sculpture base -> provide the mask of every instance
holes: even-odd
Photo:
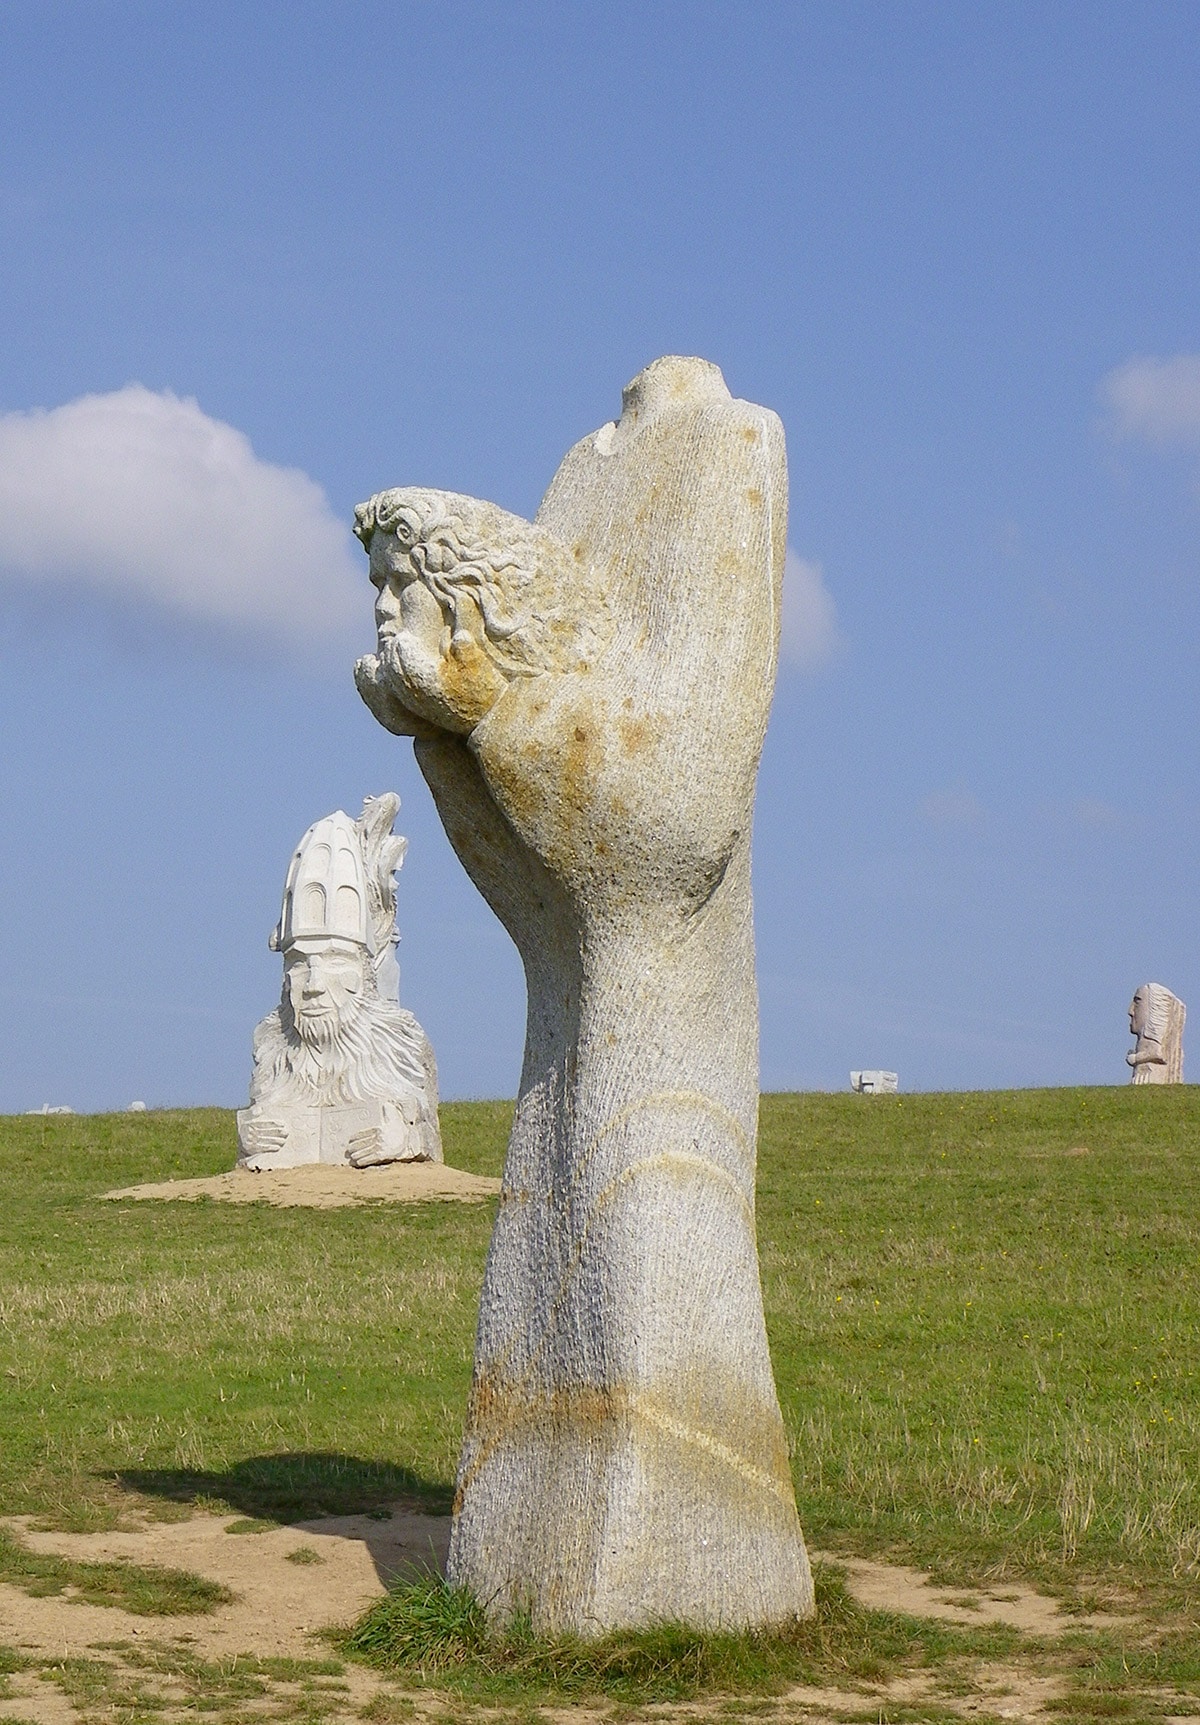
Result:
[[[407,1122],[399,1104],[379,1098],[363,1102],[325,1105],[275,1105],[238,1110],[239,1166],[254,1171],[276,1170],[316,1163],[351,1165],[351,1149],[360,1150],[361,1165],[408,1161],[441,1160],[432,1153],[419,1124]],[[283,1138],[278,1148],[264,1148],[260,1136],[272,1127],[283,1128]]]
[[[527,1609],[538,1633],[598,1636],[622,1628],[679,1620],[710,1632],[789,1624],[813,1614],[813,1585],[784,1455],[744,1454],[744,1439],[759,1437],[758,1430],[717,1434],[688,1426],[680,1397],[578,1391],[547,1396],[540,1407],[499,1395],[493,1412],[499,1428],[512,1420],[512,1434],[483,1430],[481,1450],[496,1444],[455,1513],[448,1572],[451,1582],[472,1588],[498,1624]],[[773,1409],[741,1423],[771,1432],[778,1419]]]

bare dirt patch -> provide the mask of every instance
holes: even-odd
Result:
[[[75,1715],[70,1703],[59,1688],[39,1673],[19,1673],[9,1680],[9,1693],[5,1700],[0,1700],[0,1721],[21,1721],[33,1725],[74,1725]]]
[[[217,1176],[145,1184],[101,1194],[105,1200],[198,1200],[204,1198],[237,1203],[264,1202],[282,1207],[335,1208],[381,1201],[407,1203],[427,1201],[480,1202],[500,1192],[501,1180],[477,1175],[439,1163],[399,1163],[359,1170],[348,1166],[317,1164],[273,1171],[251,1172],[240,1168]]]
[[[1007,1583],[999,1593],[980,1590],[965,1598],[961,1589],[935,1586],[926,1573],[909,1567],[827,1553],[813,1553],[815,1558],[843,1567],[851,1594],[867,1607],[972,1626],[1004,1624],[1035,1636],[1056,1636],[1077,1628],[1109,1628],[1128,1623],[1129,1619],[1110,1614],[1081,1615],[1064,1612],[1056,1600],[1017,1583]]]
[[[332,1624],[349,1624],[402,1572],[442,1567],[448,1543],[450,1520],[398,1510],[387,1521],[364,1516],[334,1517],[252,1533],[228,1532],[239,1520],[230,1516],[200,1516],[178,1523],[152,1523],[135,1531],[86,1534],[32,1531],[24,1517],[3,1522],[32,1550],[92,1561],[122,1560],[188,1570],[224,1584],[238,1597],[206,1614],[170,1620],[171,1639],[185,1638],[206,1659],[250,1651],[262,1657],[319,1657],[313,1634]],[[12,1586],[0,1586],[0,1641],[50,1657],[76,1657],[101,1642],[163,1637],[164,1621],[73,1601],[68,1595],[36,1598]],[[319,1561],[293,1561],[296,1551],[313,1552]]]
[[[188,1570],[224,1584],[236,1595],[234,1601],[207,1614],[165,1620],[75,1601],[70,1594],[38,1598],[12,1586],[0,1585],[0,1641],[42,1668],[16,1674],[0,1707],[0,1725],[9,1719],[37,1725],[72,1725],[78,1715],[54,1678],[54,1668],[78,1661],[96,1661],[138,1682],[136,1649],[152,1659],[160,1653],[237,1667],[237,1659],[327,1660],[331,1651],[320,1631],[352,1622],[397,1574],[442,1566],[448,1543],[449,1519],[398,1510],[385,1520],[366,1516],[333,1517],[255,1532],[236,1531],[246,1518],[202,1515],[180,1523],[150,1524],[133,1531],[81,1535],[31,1530],[28,1518],[8,1518],[1,1523],[35,1551],[94,1561],[123,1560]],[[348,1663],[338,1680],[339,1693],[324,1697],[323,1713],[327,1718],[354,1717],[388,1684],[370,1671]],[[290,1691],[286,1682],[272,1682],[267,1716],[286,1704]]]
[[[127,1561],[193,1571],[230,1589],[236,1598],[207,1614],[164,1620],[72,1600],[70,1594],[36,1598],[12,1586],[0,1586],[0,1640],[42,1667],[15,1675],[0,1706],[0,1718],[40,1725],[71,1725],[79,1717],[53,1678],[52,1664],[91,1659],[132,1671],[137,1657],[120,1649],[169,1650],[201,1660],[272,1659],[319,1660],[330,1655],[322,1630],[355,1620],[395,1576],[443,1568],[451,1521],[396,1506],[389,1515],[329,1517],[283,1526],[256,1523],[246,1517],[201,1515],[175,1523],[150,1522],[133,1530],[85,1534],[38,1530],[23,1516],[0,1521],[34,1551],[90,1561]],[[935,1586],[917,1569],[831,1554],[827,1560],[844,1568],[853,1595],[869,1607],[970,1625],[1004,1623],[1041,1638],[1122,1621],[1111,1617],[1068,1616],[1052,1599],[1014,1583],[1001,1596],[982,1593],[965,1602],[954,1590]],[[748,1701],[744,1716],[728,1699],[649,1707],[643,1716],[804,1721],[812,1725],[932,1702],[938,1685],[929,1673],[855,1689],[797,1688],[773,1700]],[[1005,1663],[977,1669],[970,1695],[935,1695],[940,1706],[961,1715],[1035,1721],[1062,1690],[1062,1681]],[[380,1692],[398,1694],[394,1682],[350,1664],[338,1680],[341,1693],[322,1698],[325,1718],[355,1718]],[[610,1708],[545,1708],[543,1717],[579,1725],[608,1716]],[[446,1699],[410,1695],[418,1714],[445,1718]]]

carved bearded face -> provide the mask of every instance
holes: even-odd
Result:
[[[312,1047],[327,1048],[333,1044],[344,1026],[359,1016],[363,1009],[366,984],[366,951],[354,941],[309,938],[295,941],[284,954],[284,990],[299,1037]]]
[[[452,615],[415,566],[410,554],[414,532],[402,517],[391,533],[375,532],[370,543],[370,578],[377,591],[375,610],[380,665],[396,696],[411,710],[436,725],[463,734],[469,733],[503,693],[507,682],[490,655],[481,613],[468,597],[456,605]]]
[[[367,550],[376,592],[377,654],[360,661],[357,673],[360,690],[383,724],[403,735],[403,729],[374,704],[372,691],[381,692],[407,712],[441,729],[467,736],[493,708],[513,679],[589,667],[612,633],[606,598],[579,545],[570,550],[542,528],[485,502],[451,493],[396,488],[380,493],[357,507],[355,532]]]

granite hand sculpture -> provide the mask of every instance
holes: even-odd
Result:
[[[706,1626],[779,1623],[811,1613],[812,1589],[766,1340],[756,1250],[757,1006],[750,889],[750,836],[755,779],[774,683],[786,524],[786,469],[782,430],[773,413],[731,397],[717,368],[699,359],[662,358],[625,389],[622,415],[568,452],[532,524],[476,499],[430,490],[387,490],[357,510],[377,596],[378,652],[357,667],[359,691],[383,726],[410,737],[453,846],[522,953],[529,993],[526,1050],[499,1211],[486,1268],[466,1435],[458,1475],[449,1572],[501,1620],[527,1607],[538,1630],[590,1633],[669,1618]]]
[[[1148,982],[1137,989],[1129,1009],[1129,1026],[1137,1045],[1126,1056],[1127,1064],[1132,1068],[1131,1081],[1136,1084],[1166,1084],[1183,1082],[1183,1034],[1186,1012],[1184,1003],[1162,984]]]
[[[257,1171],[321,1162],[364,1166],[404,1160],[441,1160],[436,1067],[430,1043],[414,1017],[398,1005],[398,971],[395,961],[395,878],[408,842],[391,834],[400,799],[391,793],[367,799],[357,823],[340,810],[314,824],[304,835],[289,866],[280,921],[270,945],[284,955],[284,982],[280,1006],[256,1027],[249,1108],[238,1112],[239,1165]]]

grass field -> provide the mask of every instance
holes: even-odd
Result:
[[[963,1585],[1009,1575],[1033,1580],[1081,1604],[1119,1592],[1167,1614],[1194,1611],[1200,1557],[1200,1088],[1181,1086],[896,1097],[766,1096],[762,1108],[758,1227],[768,1325],[805,1535],[824,1550],[912,1559]],[[317,1211],[233,1205],[97,1202],[102,1191],[140,1181],[215,1173],[234,1161],[233,1116],[217,1110],[118,1116],[4,1118],[0,1132],[0,1509],[79,1529],[113,1522],[129,1506],[223,1505],[243,1516],[274,1518],[365,1508],[402,1497],[435,1511],[447,1509],[469,1376],[475,1312],[493,1206],[427,1205]],[[477,1173],[499,1173],[510,1106],[484,1102],[443,1108],[447,1160]]]

